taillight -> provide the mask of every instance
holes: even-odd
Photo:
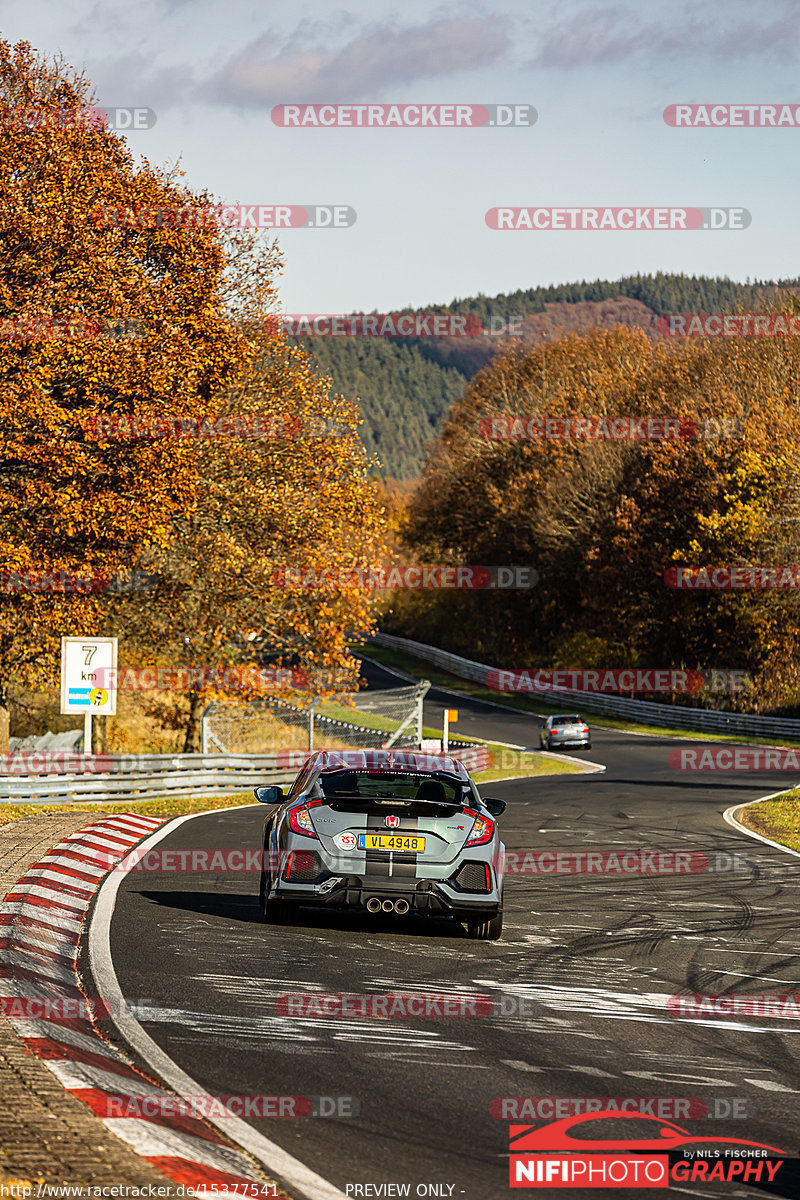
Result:
[[[289,810],[287,817],[289,825],[293,832],[312,838],[318,838],[313,826],[309,809],[322,804],[323,800],[312,800],[297,808]]]
[[[465,810],[465,815],[473,816],[475,819],[469,836],[464,844],[465,846],[472,846],[481,845],[491,841],[494,833],[494,823],[490,818],[482,816],[470,810]]]

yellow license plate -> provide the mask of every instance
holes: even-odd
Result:
[[[425,850],[425,837],[394,834],[360,834],[358,838],[358,849],[421,853]]]

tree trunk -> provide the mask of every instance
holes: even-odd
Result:
[[[189,713],[187,721],[183,753],[200,753],[201,747],[201,723],[200,719],[203,706],[200,694],[192,689],[189,694]]]
[[[10,714],[5,698],[0,699],[0,754],[5,755],[9,754]]]

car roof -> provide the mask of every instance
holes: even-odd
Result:
[[[464,782],[470,782],[469,773],[459,760],[449,755],[435,755],[413,750],[375,749],[356,749],[352,750],[325,750],[317,752],[311,764],[311,770],[316,773],[361,770],[387,770],[400,773],[414,774],[435,772],[448,774]]]

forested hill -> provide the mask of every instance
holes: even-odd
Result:
[[[570,333],[622,324],[641,326],[655,339],[657,317],[672,313],[759,312],[783,288],[797,288],[799,280],[764,281],[742,284],[728,279],[665,274],[629,276],[617,281],[596,281],[535,288],[489,297],[482,295],[413,311],[468,314],[479,318],[486,333],[476,338],[299,338],[313,354],[322,372],[333,377],[335,390],[361,400],[364,442],[382,460],[384,476],[410,480],[419,475],[425,447],[438,433],[451,402],[462,394],[465,384],[509,339],[501,330],[511,322],[524,345]]]

